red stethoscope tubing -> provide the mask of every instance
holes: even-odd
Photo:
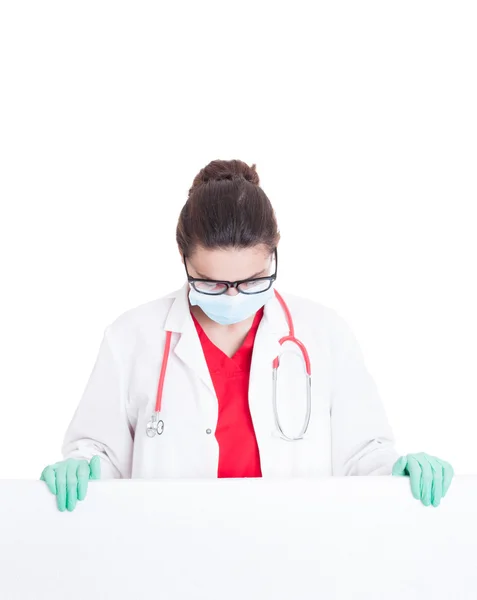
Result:
[[[163,389],[165,376],[170,350],[172,331],[167,331],[164,351],[157,392],[155,409],[156,413],[160,412],[162,403]]]
[[[289,329],[289,335],[283,337],[279,340],[279,344],[282,345],[288,341],[296,344],[301,350],[305,363],[306,372],[308,376],[311,376],[311,365],[308,352],[304,344],[295,337],[294,326],[290,311],[281,295],[275,290],[275,294],[283,309],[285,314]],[[273,368],[277,369],[279,365],[279,355],[273,360]]]
[[[281,295],[275,289],[274,292],[285,314],[289,330],[289,335],[282,337],[279,341],[280,346],[287,342],[291,342],[296,344],[301,350],[305,362],[306,374],[311,377],[311,367],[309,355],[304,344],[295,337],[293,320],[289,309]],[[170,351],[172,332],[167,331],[164,351],[158,386],[157,392],[155,410],[157,414],[161,411],[164,382]],[[279,365],[279,355],[274,360],[272,365],[275,370]]]

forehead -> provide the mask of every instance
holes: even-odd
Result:
[[[272,255],[266,246],[261,245],[256,247],[246,248],[208,249],[200,247],[196,248],[195,252],[187,260],[187,265],[190,275],[198,277],[204,276],[210,279],[230,281],[234,281],[251,278],[259,274],[263,275],[268,275]]]

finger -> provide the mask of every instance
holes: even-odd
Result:
[[[78,500],[82,501],[85,499],[87,492],[88,482],[90,474],[90,470],[88,462],[85,460],[81,460],[77,470],[77,478],[78,482],[77,489]]]
[[[66,472],[66,507],[68,511],[72,511],[76,506],[77,502],[78,484],[77,472],[78,466],[78,461],[72,460],[68,462]]]
[[[408,463],[407,468],[409,473],[412,493],[415,499],[419,500],[421,497],[421,468],[419,463],[414,457],[408,457]]]
[[[435,459],[442,465],[443,471],[443,491],[442,496],[445,496],[450,486],[455,473],[453,467],[449,463],[445,461],[440,459]]]
[[[430,463],[426,455],[419,460],[421,471],[421,500],[425,506],[431,506],[431,501],[433,478],[433,471]]]
[[[392,471],[392,475],[395,476],[402,476],[406,475],[407,461],[407,456],[401,456],[396,462],[393,467]]]
[[[101,476],[101,464],[100,457],[96,455],[91,459],[89,467],[90,469],[90,479],[93,480],[99,480]]]
[[[429,455],[427,458],[431,466],[433,473],[433,479],[431,497],[431,501],[433,506],[437,507],[440,503],[442,498],[443,488],[443,468],[436,458]]]
[[[62,513],[66,508],[66,462],[57,463],[56,470],[57,501],[58,508]]]
[[[43,480],[52,494],[56,495],[57,492],[55,470],[51,466],[46,466],[41,475],[40,480]]]

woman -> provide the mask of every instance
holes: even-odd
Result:
[[[359,345],[347,323],[332,309],[303,298],[276,294],[278,231],[274,211],[260,184],[256,169],[239,160],[215,161],[206,166],[195,178],[179,218],[176,236],[188,283],[180,290],[123,313],[105,329],[96,363],[66,435],[62,449],[65,460],[45,468],[41,476],[56,497],[59,510],[72,510],[85,497],[89,479],[117,478],[309,477],[339,475],[410,475],[412,493],[426,505],[437,506],[449,488],[454,470],[446,462],[423,453],[398,457],[393,445],[394,439],[373,380],[365,366]],[[286,352],[276,372],[281,339],[294,332],[302,345],[284,340]],[[303,365],[314,374],[312,386]],[[309,354],[309,366],[302,354],[303,345]],[[276,385],[277,403],[271,400]]]

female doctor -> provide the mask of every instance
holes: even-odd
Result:
[[[366,368],[361,351],[350,327],[334,310],[307,299],[276,291],[279,234],[273,207],[260,185],[256,169],[238,160],[215,160],[202,169],[195,178],[178,221],[176,237],[188,282],[180,290],[127,311],[106,327],[92,373],[67,432],[62,449],[64,460],[44,468],[41,478],[56,497],[59,510],[72,510],[86,496],[88,480],[104,478],[170,478],[277,477],[281,478],[356,475],[386,475],[409,476],[413,495],[427,506],[437,506],[449,488],[454,472],[449,463],[424,453],[397,456],[393,435],[374,382]]]

